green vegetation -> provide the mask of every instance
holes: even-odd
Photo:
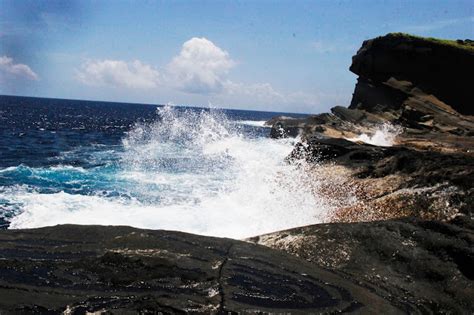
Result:
[[[390,33],[385,36],[389,36],[396,37],[402,38],[402,37],[426,41],[441,45],[453,47],[474,52],[474,41],[469,39],[463,40],[453,40],[441,39],[430,37],[423,37],[410,34],[406,33],[400,33],[402,32],[398,33]]]

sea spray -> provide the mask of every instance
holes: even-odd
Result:
[[[331,201],[318,193],[318,182],[302,163],[287,163],[284,158],[291,152],[296,139],[275,140],[242,132],[241,125],[232,123],[223,112],[216,110],[180,110],[164,106],[159,113],[160,119],[152,123],[137,124],[123,139],[121,148],[117,149],[110,165],[84,170],[84,177],[97,176],[110,186],[84,194],[75,194],[66,190],[44,194],[21,186],[8,193],[9,201],[21,206],[21,212],[11,220],[11,228],[35,227],[65,223],[120,225],[129,225],[145,228],[177,230],[208,235],[241,238],[298,226],[323,222],[332,208]],[[100,174],[103,169],[107,174]]]
[[[378,126],[370,135],[365,133],[362,134],[355,138],[347,139],[353,141],[362,141],[362,142],[378,146],[391,146],[395,144],[396,138],[402,131],[402,128],[399,126],[387,123]]]

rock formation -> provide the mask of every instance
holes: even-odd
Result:
[[[339,211],[333,214],[332,221],[349,222],[383,219],[411,216],[426,219],[448,220],[458,215],[472,216],[472,206],[474,198],[473,178],[474,172],[474,120],[472,103],[474,92],[471,75],[474,65],[474,46],[472,41],[448,41],[422,38],[401,34],[389,34],[365,42],[354,57],[350,69],[359,76],[349,108],[338,106],[331,109],[331,113],[325,113],[301,119],[291,119],[277,117],[270,121],[273,137],[301,135],[302,141],[290,156],[289,160],[305,159],[323,166],[333,163],[344,168],[348,176],[345,185],[357,188],[358,203],[339,207]],[[360,141],[380,132],[381,126],[388,126],[389,131],[397,135],[388,147],[376,146]],[[339,197],[329,192],[330,197]]]
[[[316,135],[346,138],[365,132],[370,132],[373,126],[388,122],[406,127],[399,140],[403,140],[404,145],[417,145],[434,147],[440,150],[459,150],[472,148],[474,131],[473,109],[472,102],[474,95],[472,73],[474,69],[474,43],[470,41],[448,41],[422,38],[396,33],[365,41],[353,59],[350,70],[359,76],[349,108],[338,106],[331,109],[331,113],[325,113],[302,119],[289,119],[285,117],[276,117],[267,123],[273,126],[271,133],[272,137],[291,136],[301,133],[306,138]]]
[[[450,41],[412,36],[399,33],[395,33],[363,42],[362,46],[353,58],[350,70],[359,76],[350,108],[377,110],[377,106],[383,113],[388,108],[399,109],[400,105],[405,106],[409,98],[421,93],[425,95],[434,95],[440,101],[448,105],[453,109],[463,115],[474,115],[474,109],[472,102],[474,94],[472,74],[474,70],[474,43],[470,41]]]

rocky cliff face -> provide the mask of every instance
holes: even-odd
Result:
[[[440,101],[451,106],[454,110],[464,115],[474,115],[474,109],[472,102],[474,95],[474,81],[472,76],[474,72],[474,43],[470,41],[447,41],[417,37],[404,34],[396,33],[365,41],[353,59],[350,70],[359,76],[350,108],[355,109],[369,109],[373,110],[378,107],[383,110],[387,108],[400,109],[411,95],[406,92],[406,86],[410,85],[411,90],[416,89],[418,93],[433,95]]]
[[[474,47],[472,41],[447,41],[421,38],[402,34],[388,34],[365,42],[354,57],[350,70],[359,75],[351,104],[348,108],[337,106],[331,109],[331,113],[325,113],[302,119],[286,119],[277,117],[268,123],[272,125],[272,137],[300,135],[303,140],[289,157],[289,162],[303,159],[327,168],[335,164],[347,174],[344,185],[354,188],[359,202],[341,206],[332,217],[332,221],[350,222],[386,219],[409,216],[427,219],[448,220],[458,215],[472,216],[472,206],[474,195],[472,180],[474,173],[474,116],[472,116],[473,84],[471,76],[474,65]],[[342,193],[328,190],[328,198],[339,198]],[[390,141],[376,142],[377,138],[391,136]],[[331,177],[331,171],[327,171],[327,176]]]
[[[267,123],[273,126],[271,136],[277,137],[302,133],[304,139],[316,135],[322,135],[330,137],[349,137],[365,132],[370,132],[373,126],[388,122],[404,127],[404,132],[399,139],[405,144],[411,144],[425,142],[441,150],[452,149],[457,151],[472,148],[474,131],[474,109],[472,105],[474,94],[472,73],[474,73],[474,41],[448,41],[422,38],[401,34],[389,34],[365,42],[354,57],[350,70],[359,76],[349,108],[338,106],[331,109],[331,113],[324,113],[304,119],[290,119],[283,117],[277,117]]]
[[[326,268],[377,292],[395,304],[402,303],[407,313],[472,313],[474,307],[467,297],[473,295],[473,275],[468,266],[474,264],[473,236],[474,200],[474,94],[472,74],[474,69],[474,47],[472,41],[448,41],[422,38],[401,34],[388,34],[365,42],[354,57],[350,70],[359,76],[350,106],[332,108],[330,112],[299,119],[274,118],[271,122],[273,137],[301,135],[302,140],[287,159],[291,163],[308,162],[316,180],[324,177],[330,183],[332,177],[343,175],[336,188],[331,184],[323,188],[328,198],[340,199],[349,193],[354,193],[358,201],[341,205],[331,216],[330,221],[358,223],[317,225],[272,233],[250,239],[250,241],[284,251]],[[381,144],[377,137],[381,126],[388,126],[393,138]]]

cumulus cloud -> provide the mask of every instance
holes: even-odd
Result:
[[[239,107],[281,110],[287,110],[291,107],[294,111],[308,112],[312,108],[320,106],[325,97],[317,93],[295,92],[288,92],[280,91],[267,82],[251,83],[235,82],[228,78],[229,71],[237,64],[226,51],[222,49],[208,39],[194,37],[183,43],[180,52],[172,58],[160,72],[153,67],[137,60],[132,62],[117,60],[90,60],[82,64],[81,68],[76,72],[76,77],[80,82],[92,86],[104,86],[133,89],[149,89],[154,93],[153,89],[158,89],[162,93],[171,93],[189,101],[192,94],[191,102],[200,101],[211,101],[225,107]]]
[[[132,88],[139,89],[150,89],[158,87],[160,75],[156,69],[149,65],[145,64],[138,60],[127,62],[119,60],[89,60],[82,65],[80,70],[77,71],[76,76],[78,80],[87,85],[96,86],[103,86]]]
[[[206,38],[198,38],[194,37],[184,43],[180,52],[167,66],[168,81],[177,88],[185,92],[203,94],[221,92],[225,82],[225,78],[228,72],[236,63],[230,57],[227,51],[223,50]]]
[[[22,78],[32,80],[38,80],[39,78],[38,76],[28,65],[19,63],[14,63],[13,59],[9,57],[5,56],[0,56],[0,72],[2,76],[6,75],[10,75],[18,78]]]

